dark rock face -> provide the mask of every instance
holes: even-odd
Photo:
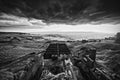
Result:
[[[120,32],[116,34],[116,38],[115,42],[120,44]]]

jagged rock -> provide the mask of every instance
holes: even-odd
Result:
[[[14,80],[14,74],[12,72],[6,71],[2,70],[4,71],[0,71],[0,80]]]
[[[116,34],[116,38],[115,42],[120,44],[120,32]]]

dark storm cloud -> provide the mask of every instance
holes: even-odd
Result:
[[[117,17],[119,18],[120,11],[119,0],[0,0],[0,12],[5,13],[12,14],[18,16],[20,16],[28,18],[35,18],[44,20],[48,23],[55,22],[67,23],[71,22],[86,23],[93,21],[97,21],[102,20],[100,21],[104,20],[104,22],[110,21],[107,19],[114,20],[118,21],[120,19],[113,19]],[[111,16],[108,16],[109,15]]]

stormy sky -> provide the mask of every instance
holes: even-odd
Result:
[[[82,31],[87,32],[85,31],[92,32],[98,32],[115,33],[120,31],[120,5],[119,0],[0,0],[0,31],[21,32],[45,32],[50,31],[48,32],[57,31],[78,31],[76,32]]]

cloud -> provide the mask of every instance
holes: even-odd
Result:
[[[9,14],[2,13],[0,16],[0,28],[11,28],[9,27],[14,28],[19,28],[20,30],[21,27],[26,28],[41,28],[47,24],[45,23],[41,20],[36,19],[32,18],[30,19],[23,17],[16,16]]]
[[[109,16],[107,15],[113,14],[113,16],[117,16],[115,15],[118,14],[117,17],[120,17],[120,11],[119,0],[18,0],[20,1],[12,0],[0,0],[0,12],[3,12],[13,14],[13,15],[5,15],[4,13],[3,17],[7,17],[5,18],[8,19],[12,21],[16,20],[16,19],[20,18],[19,20],[20,24],[29,25],[43,25],[45,24],[41,21],[43,20],[47,23],[69,23],[67,24],[71,23],[78,24],[84,23],[88,23],[98,21],[96,24],[98,24],[99,21],[97,20],[100,20],[100,24],[103,23],[108,23],[113,21],[117,24],[119,20],[120,19],[115,19],[114,21],[110,16],[109,19],[103,18],[105,16]],[[36,21],[33,21],[29,22],[28,17],[31,18],[32,18]],[[17,16],[24,16],[23,18]],[[14,16],[14,15],[18,15],[16,16],[18,17]],[[16,22],[15,23],[18,25]],[[27,23],[22,23],[25,22]],[[11,21],[10,23],[12,23]],[[102,21],[103,19],[103,22]]]
[[[55,23],[47,24],[41,20],[33,18],[30,18],[20,17],[8,14],[2,14],[0,17],[0,31],[13,32],[26,32],[30,33],[35,32],[73,32],[71,31],[76,32],[96,32],[111,33],[115,33],[120,31],[120,29],[119,18],[115,17],[112,17],[112,19],[108,17],[104,17],[104,20],[101,19],[102,17],[98,20],[94,21],[90,21],[90,20],[86,18],[87,19],[81,19],[81,22],[79,19],[77,22],[77,19],[75,25],[71,25],[74,23],[68,24],[59,24]],[[117,21],[118,19],[118,22],[115,21]]]
[[[43,20],[35,19],[30,19],[29,22],[34,25],[42,25],[43,26],[47,24],[42,21]]]
[[[33,33],[48,32],[93,32],[108,33],[115,33],[120,32],[120,26],[119,28],[120,24],[103,24],[99,25],[101,24],[96,25],[90,24],[84,24],[74,25],[60,24],[49,24],[51,25],[47,25],[43,28],[25,28],[17,29],[19,28],[14,29],[16,28],[11,29],[10,27],[10,29],[6,29],[0,30],[0,31],[4,31],[9,32],[7,31],[12,32],[22,32]]]

